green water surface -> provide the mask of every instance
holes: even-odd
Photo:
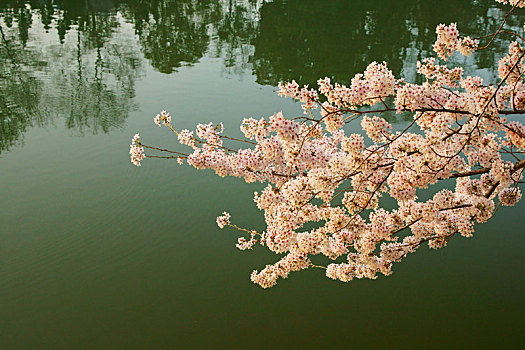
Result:
[[[500,210],[488,223],[478,226],[474,238],[453,237],[446,248],[436,251],[424,248],[395,267],[392,277],[341,283],[327,279],[319,269],[295,273],[268,291],[249,282],[250,272],[280,259],[262,246],[246,253],[235,249],[237,233],[216,228],[215,217],[227,209],[238,224],[264,231],[264,218],[252,202],[253,191],[262,187],[231,178],[224,179],[174,162],[150,159],[139,169],[130,164],[128,152],[131,138],[138,131],[145,143],[176,147],[175,136],[153,124],[152,117],[164,108],[171,113],[177,128],[190,128],[200,122],[224,122],[227,131],[238,136],[241,118],[268,116],[282,109],[288,117],[302,113],[297,103],[279,98],[275,92],[278,81],[293,79],[311,85],[324,75],[345,84],[372,61],[386,61],[395,73],[416,82],[415,62],[432,54],[436,24],[457,21],[460,31],[476,36],[497,28],[507,8],[489,0],[353,0],[195,1],[187,0],[32,0],[0,1],[0,349],[525,349],[525,204]],[[493,82],[498,58],[504,54],[508,38],[498,39],[491,48],[469,58],[454,57],[453,62],[465,66],[467,71]],[[509,18],[507,26],[522,32],[525,10]],[[406,125],[406,115],[391,119],[396,126]]]

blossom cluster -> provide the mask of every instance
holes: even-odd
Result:
[[[224,213],[220,216],[216,218],[218,219],[216,220],[217,224],[221,229],[230,224],[230,220],[231,216],[229,213],[225,212],[222,212]]]
[[[525,7],[525,0],[495,0],[498,2],[504,4],[508,4],[522,8]]]
[[[140,142],[140,138],[139,134],[135,134],[132,140],[130,147],[130,152],[129,150],[131,161],[134,165],[139,166],[141,165],[141,161],[145,158],[144,148],[141,146]]]
[[[171,115],[165,111],[162,111],[160,114],[156,115],[155,119],[154,117],[154,123],[160,127],[163,125],[169,126],[170,124],[171,126]]]
[[[440,65],[435,58],[424,59],[417,64],[418,73],[424,78],[420,85],[395,78],[386,63],[372,62],[362,74],[355,75],[349,86],[331,82],[329,78],[319,79],[317,90],[294,82],[279,84],[279,95],[297,100],[309,117],[288,119],[280,111],[266,119],[245,118],[240,127],[245,139],[233,139],[242,142],[248,147],[235,149],[226,146],[223,124],[199,124],[194,131],[172,129],[170,115],[164,112],[155,118],[156,125],[163,123],[176,132],[180,143],[190,148],[189,153],[178,157],[197,169],[212,169],[217,175],[241,177],[247,182],[265,182],[266,188],[254,194],[255,205],[264,213],[266,226],[263,233],[237,227],[230,222],[230,214],[225,212],[216,219],[220,229],[229,226],[249,233],[250,237],[239,237],[236,247],[246,251],[259,244],[282,256],[277,262],[252,273],[250,280],[264,288],[273,287],[280,278],[287,278],[291,272],[317,267],[324,268],[327,277],[345,282],[363,278],[375,279],[379,275],[391,275],[393,265],[425,244],[434,249],[444,247],[453,236],[473,237],[475,224],[485,222],[493,216],[497,207],[515,205],[522,197],[520,185],[525,167],[525,127],[521,122],[508,120],[508,115],[525,114],[525,87],[522,75],[525,52],[520,43],[513,42],[499,64],[499,80],[497,85],[486,85],[481,77],[465,76],[463,68]],[[456,51],[468,56],[479,46],[477,40],[460,36],[455,23],[448,26],[438,25],[434,50],[444,61]],[[410,112],[414,118],[406,128],[397,131],[383,115]],[[132,162],[138,166],[145,155],[137,134],[130,148]],[[344,126],[359,118],[363,134],[346,132]],[[387,196],[398,203],[391,211],[380,207],[380,199]],[[315,256],[323,256],[333,262],[325,266],[314,265]],[[418,191],[429,192],[436,189],[428,200],[419,200]],[[313,109],[319,109],[319,118],[313,118]],[[512,5],[522,6],[522,2],[510,1]]]
[[[478,48],[479,42],[477,39],[473,39],[467,36],[467,37],[460,38],[456,23],[452,23],[447,26],[441,24],[436,28],[437,40],[434,44],[433,48],[440,58],[447,60],[454,52],[458,51],[465,56],[469,56]]]

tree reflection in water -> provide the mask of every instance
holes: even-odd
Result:
[[[131,19],[133,22],[141,44],[143,48],[144,57],[149,60],[154,68],[163,73],[170,73],[183,65],[196,63],[205,54],[210,39],[208,33],[208,24],[215,13],[216,1],[169,0],[161,1],[139,0],[128,2],[123,12],[125,17]]]
[[[82,133],[106,132],[122,126],[134,106],[135,84],[141,74],[144,58],[159,72],[169,74],[181,67],[195,64],[206,55],[222,58],[225,74],[253,74],[259,84],[275,85],[280,81],[295,79],[301,84],[314,84],[319,77],[329,76],[340,83],[347,83],[354,74],[363,70],[370,61],[386,61],[394,71],[413,79],[416,61],[431,50],[437,21],[448,23],[455,18],[469,18],[468,22],[458,24],[462,32],[475,36],[487,28],[494,28],[504,14],[494,3],[466,0],[434,3],[422,0],[399,0],[394,3],[382,2],[380,6],[369,0],[342,1],[300,0],[119,0],[28,0],[0,1],[0,24],[2,31],[0,50],[0,153],[21,140],[23,134],[31,125],[40,125],[57,118],[63,118],[67,127]],[[490,68],[501,53],[497,48],[476,55],[477,62],[471,62],[471,67]],[[518,19],[511,16],[508,21],[510,26],[520,26]]]
[[[130,111],[134,108],[135,82],[141,73],[142,61],[139,46],[135,39],[132,26],[126,24],[117,12],[97,12],[89,7],[53,7],[47,2],[29,5],[22,1],[0,9],[0,27],[2,31],[0,50],[0,129],[0,151],[5,151],[21,140],[21,135],[32,125],[42,125],[58,118],[64,119],[66,127],[81,133],[107,132],[114,128],[122,127]]]
[[[5,32],[4,27],[0,24],[1,45],[0,46],[0,152],[7,151],[14,145],[20,141],[23,134],[31,125],[33,121],[32,117],[38,109],[41,87],[41,83],[35,78],[27,74],[24,70],[25,63],[31,58],[27,55],[23,55],[24,51],[20,49],[16,42],[9,39]]]
[[[396,74],[403,73],[413,77],[417,60],[423,57],[432,56],[432,46],[435,40],[435,28],[440,23],[456,22],[458,18],[469,19],[457,22],[461,32],[474,36],[486,34],[487,30],[496,29],[504,14],[493,2],[481,2],[473,0],[438,2],[403,0],[393,2],[383,1],[379,7],[375,1],[363,0],[346,1],[336,0],[322,3],[316,0],[289,0],[269,2],[262,7],[257,35],[252,42],[255,50],[252,60],[257,81],[262,84],[276,85],[280,81],[294,79],[303,84],[315,85],[318,78],[328,76],[341,83],[348,83],[353,75],[364,70],[371,61],[386,61],[388,65]],[[476,56],[477,62],[473,62],[476,67],[490,68],[494,66],[495,56],[505,51],[504,45],[497,45]],[[519,20],[515,16],[509,20],[510,25],[519,26]],[[498,52],[493,49],[498,47],[503,49]]]

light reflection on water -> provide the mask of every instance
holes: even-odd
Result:
[[[239,224],[256,228],[264,224],[250,197],[260,185],[249,185],[167,162],[148,161],[139,170],[131,166],[127,153],[130,137],[139,130],[144,138],[166,145],[175,144],[171,135],[153,125],[151,117],[162,109],[170,110],[180,128],[189,128],[198,122],[225,121],[226,129],[238,134],[238,123],[244,116],[266,116],[282,109],[288,115],[301,113],[294,103],[276,97],[274,87],[278,81],[293,79],[309,85],[325,75],[343,83],[373,60],[386,60],[394,71],[412,79],[416,60],[430,52],[436,23],[457,20],[461,30],[475,35],[497,24],[504,13],[491,2],[459,0],[438,3],[423,1],[226,1],[0,1],[0,153],[0,199],[0,348],[186,348],[251,346],[293,348],[365,346],[394,348],[517,347],[524,330],[522,324],[524,255],[522,205],[498,213],[498,217],[478,228],[474,239],[454,239],[443,251],[421,251],[396,268],[393,277],[344,285],[327,280],[317,270],[299,273],[266,292],[250,283],[249,272],[277,258],[262,249],[247,254],[234,249],[235,234],[217,230],[213,218],[227,208]],[[504,42],[466,62],[468,69],[492,77],[494,60],[504,51]],[[509,18],[510,26],[521,26],[519,18]]]

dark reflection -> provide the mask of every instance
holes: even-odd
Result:
[[[224,58],[225,67],[232,68],[239,65],[239,60],[247,63],[251,47],[250,43],[257,33],[259,8],[265,2],[261,0],[248,0],[244,1],[228,0],[223,1],[211,0],[137,0],[127,2],[123,9],[124,16],[133,22],[145,56],[151,63],[153,67],[163,73],[171,73],[181,66],[194,64],[208,52],[212,43],[211,54]]]
[[[258,83],[276,85],[279,81],[294,79],[306,84],[314,84],[319,77],[329,76],[340,82],[348,82],[355,73],[363,71],[371,61],[387,61],[390,68],[397,74],[408,68],[413,74],[416,60],[428,56],[435,39],[435,28],[440,23],[457,22],[461,32],[477,36],[487,34],[487,30],[496,29],[504,15],[494,1],[416,1],[412,0],[384,1],[356,0],[352,1],[336,0],[322,3],[316,0],[289,0],[269,2],[262,7],[257,37],[253,41],[255,52],[252,59]],[[495,56],[502,50],[493,48],[474,56],[478,67],[489,68],[494,66]],[[509,23],[519,26],[519,22],[516,17],[511,17]],[[495,48],[502,47],[496,43]]]
[[[149,59],[153,67],[164,73],[170,73],[182,65],[195,63],[204,55],[208,47],[209,40],[208,31],[208,24],[215,13],[216,1],[171,0],[163,1],[139,0],[135,1],[128,1],[124,12],[126,17],[133,21],[142,46],[145,58]]]
[[[508,8],[491,1],[465,0],[445,1],[401,0],[397,1],[359,0],[350,1],[338,0],[95,0],[0,0],[0,23],[2,30],[0,46],[0,152],[18,142],[29,127],[59,117],[65,120],[66,126],[79,132],[107,132],[113,128],[122,126],[134,105],[135,84],[145,58],[159,72],[169,74],[184,66],[195,64],[206,55],[222,58],[224,71],[229,74],[253,73],[259,84],[276,85],[279,81],[295,79],[300,83],[314,85],[319,77],[329,76],[346,84],[354,74],[363,70],[370,61],[387,61],[391,69],[411,80],[415,78],[415,63],[419,58],[430,55],[437,23],[457,21],[461,31],[476,36],[497,28]],[[500,41],[488,49],[461,63],[493,74],[495,60],[505,51],[505,42]],[[508,26],[520,28],[521,24],[517,16],[510,16]]]

